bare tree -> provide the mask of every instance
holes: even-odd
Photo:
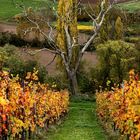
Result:
[[[61,59],[66,72],[70,83],[70,86],[72,94],[74,95],[78,94],[79,90],[78,92],[77,76],[77,72],[84,53],[90,46],[90,45],[98,34],[101,27],[105,18],[105,16],[112,7],[113,6],[113,2],[108,4],[108,6],[106,6],[105,0],[102,0],[100,6],[100,12],[96,16],[91,13],[87,11],[86,12],[91,19],[93,23],[93,33],[87,41],[83,46],[82,48],[78,49],[78,53],[76,55],[75,63],[72,64],[73,54],[75,50],[76,47],[79,47],[76,36],[71,33],[71,28],[70,23],[71,23],[73,19],[74,21],[72,13],[77,11],[78,9],[78,4],[77,0],[72,0],[73,4],[71,4],[65,7],[65,15],[62,15],[56,11],[57,19],[58,17],[58,22],[62,22],[63,21],[64,23],[61,29],[62,31],[63,29],[63,33],[65,40],[65,48],[62,47],[61,44],[55,43],[57,42],[53,36],[53,28],[49,22],[44,20],[46,19],[40,18],[40,22],[41,20],[48,26],[49,30],[49,33],[44,32],[35,18],[31,18],[28,13],[24,5],[20,5],[21,8],[23,8],[24,17],[26,17],[26,20],[32,24],[33,26],[34,27],[29,27],[25,32],[31,31],[34,29],[35,29],[47,39],[50,44],[51,48],[51,49],[44,48],[38,51],[46,50],[59,56],[60,56]],[[58,1],[63,3],[63,2],[67,3],[67,0],[62,0]],[[75,23],[75,28],[77,31],[77,26]],[[58,31],[56,27],[56,32]],[[90,10],[93,11],[93,10],[94,9]]]

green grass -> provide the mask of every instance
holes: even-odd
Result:
[[[6,21],[7,19],[7,21],[12,19],[14,16],[14,15],[18,14],[22,12],[22,9],[18,7],[16,7],[16,6],[12,1],[12,0],[1,0],[0,5],[0,20]],[[27,7],[34,7],[32,8],[37,9],[41,7],[47,7],[48,3],[47,0],[22,0],[24,1],[24,5]],[[14,0],[15,1],[20,4],[21,4],[21,0]],[[50,6],[50,3],[49,4]]]
[[[68,115],[61,125],[58,126],[54,129],[49,130],[47,133],[46,138],[45,136],[43,140],[75,140],[106,140],[106,138],[104,132],[101,127],[98,123],[96,119],[95,112],[95,103],[88,101],[83,102],[83,101],[81,102],[72,102],[70,105],[70,109]]]
[[[135,0],[133,1],[127,2],[118,4],[118,6],[124,10],[125,10],[131,13],[138,11],[140,11],[140,1],[139,0]]]
[[[91,22],[78,22],[79,25],[92,26],[94,24]]]
[[[133,24],[128,27],[131,29],[136,30],[140,30],[140,24]]]

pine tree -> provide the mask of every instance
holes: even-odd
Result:
[[[68,37],[66,36],[66,32],[65,28],[67,28],[68,33],[69,31],[70,39],[73,43],[72,56],[66,58],[69,59],[71,58],[70,63],[70,70],[73,71],[75,67],[75,64],[77,60],[77,58],[79,51],[78,38],[77,21],[77,0],[59,0],[58,7],[58,17],[60,17],[57,21],[57,37],[56,41],[57,43],[57,47],[62,50],[68,55],[65,56],[69,56],[70,55],[68,51],[69,51],[69,47],[67,42]],[[61,58],[59,56],[58,59],[58,67],[61,67],[65,72],[65,67],[63,67],[63,63]],[[76,74],[75,77],[75,85],[78,92],[78,88]],[[70,83],[71,85],[71,80]],[[68,73],[67,74],[68,76]]]
[[[122,39],[123,35],[123,24],[121,18],[118,16],[115,23],[115,27],[116,35],[116,39]]]

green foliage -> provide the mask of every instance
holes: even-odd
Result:
[[[68,26],[68,28],[71,40],[75,39],[75,44],[78,44],[77,41],[78,43],[78,39],[77,35],[78,37],[77,22],[77,11],[76,6],[77,8],[77,0],[61,0],[60,2],[59,0],[58,7],[57,11],[59,16],[61,17],[65,17],[65,21],[63,18],[58,18],[57,23],[57,39],[56,37],[57,46],[62,50],[67,53],[68,52],[68,48],[67,39],[65,31],[65,26]],[[72,53],[72,58],[70,64],[71,69],[75,63],[76,62],[79,50],[79,46],[77,45],[77,46],[73,48]],[[60,61],[60,64],[62,68],[62,61]]]
[[[13,21],[13,17],[17,14],[21,13],[21,8],[17,7],[13,2],[12,0],[1,0],[0,9],[0,19],[2,20],[6,20],[10,21],[8,20],[12,21],[11,20]],[[53,2],[49,0],[40,0],[42,1],[38,0],[25,0],[23,1],[26,7],[30,7],[30,6],[34,8],[35,9],[42,9],[42,7],[44,7],[45,4],[47,8],[48,5],[48,7],[51,8],[53,7]],[[21,3],[22,5],[22,0],[13,0],[20,5]],[[51,11],[50,9],[49,11]]]
[[[140,32],[140,25],[138,24],[130,24],[132,25],[128,25],[130,26],[126,29],[125,34],[126,37],[135,36],[139,36]]]
[[[137,49],[138,53],[136,57],[137,70],[137,71],[140,75],[140,41],[135,44],[135,48]]]
[[[136,43],[140,42],[140,37],[127,37],[126,36],[125,41],[131,43]]]
[[[7,52],[2,48],[0,51],[0,68],[1,70],[4,64],[8,58]]]
[[[128,25],[133,24],[139,24],[140,22],[140,17],[139,19],[140,15],[140,10],[137,12],[131,13],[127,12],[126,15],[127,19],[127,23]]]
[[[49,85],[53,85],[53,89],[54,88],[57,90],[68,89],[69,88],[68,84],[68,80],[67,80],[65,75],[62,73],[63,74],[58,74],[51,76],[53,75],[47,75],[46,81]]]
[[[10,34],[8,33],[0,33],[0,45],[2,46],[8,43],[9,43],[10,38]]]
[[[31,43],[22,39],[18,36],[15,34],[14,34],[7,32],[3,32],[1,33],[0,34],[0,46],[4,46],[6,44],[11,44],[15,46],[19,46],[17,47],[21,46],[19,47],[24,46],[29,43],[30,45]]]
[[[9,70],[9,72],[15,76],[18,74],[21,78],[25,78],[27,72],[32,72],[35,67],[39,72],[38,73],[38,75],[40,82],[44,82],[46,79],[47,72],[46,69],[38,64],[37,61],[30,61],[32,60],[27,61],[23,61],[20,57],[18,49],[14,46],[10,45],[5,45],[4,47],[0,47],[0,58],[2,58],[0,62],[1,69],[2,68]]]
[[[112,8],[108,14],[107,15],[105,19],[102,27],[101,28],[99,36],[100,36],[100,42],[102,42],[102,43],[106,41],[111,40],[121,39],[123,38],[124,28],[124,24],[126,21],[124,13],[120,10],[116,8]]]
[[[102,86],[103,88],[108,87],[110,88],[114,83],[119,84],[121,84],[123,80],[123,79],[127,78],[127,75],[124,73],[128,73],[130,69],[135,68],[136,57],[138,53],[138,52],[134,47],[133,45],[122,41],[109,41],[104,44],[101,44],[97,46],[97,51],[99,63],[97,68],[92,69],[91,73],[92,72],[94,72],[91,77],[95,82],[97,86]]]
[[[121,39],[123,36],[123,27],[124,29],[123,24],[121,18],[118,16],[115,23],[115,27],[116,35],[116,39]]]
[[[132,13],[136,12],[140,10],[140,1],[136,0],[132,0],[134,1],[131,1],[123,3],[118,4],[117,6],[120,6],[118,7],[130,13]]]
[[[94,85],[89,77],[87,72],[82,72],[78,73],[78,74],[77,78],[78,76],[78,81],[80,92],[86,94],[91,94],[95,93],[95,90]]]
[[[21,37],[15,34],[10,33],[6,32],[2,33],[0,33],[0,46],[4,46],[5,44],[9,44],[13,45],[17,47],[30,46],[33,48],[35,47],[36,48],[44,48],[42,47],[50,48],[50,45],[47,39],[45,40],[39,41],[38,38],[36,38],[32,40],[29,41],[29,40],[22,39]]]

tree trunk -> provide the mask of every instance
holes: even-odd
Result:
[[[72,95],[78,95],[79,93],[79,89],[77,79],[76,73],[71,71],[68,73],[69,82],[70,84],[70,88]]]

